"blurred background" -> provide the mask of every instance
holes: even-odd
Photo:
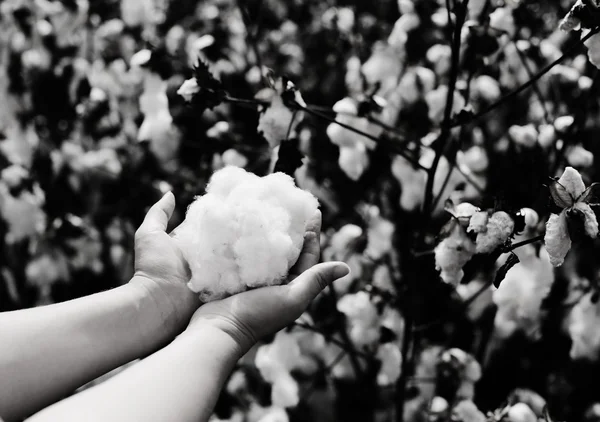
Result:
[[[599,179],[595,159],[599,128],[598,71],[600,43],[592,37],[584,46],[577,25],[590,29],[600,23],[596,1],[576,1],[500,0],[287,0],[1,0],[0,11],[0,312],[40,306],[99,292],[129,282],[133,268],[133,235],[149,207],[167,191],[174,191],[178,205],[170,227],[179,225],[191,200],[202,194],[212,172],[230,164],[264,176],[278,163],[295,176],[296,183],[319,198],[323,212],[323,260],[342,259],[354,269],[352,275],[336,283],[297,324],[252,350],[239,364],[219,402],[214,420],[249,421],[477,421],[600,420],[599,369],[598,245],[589,238],[576,245],[560,270],[551,269],[538,244],[526,245],[518,255],[522,262],[508,271],[500,289],[491,285],[505,256],[477,257],[465,267],[461,284],[441,282],[433,253],[451,216],[443,209],[467,201],[483,209],[508,212],[523,240],[542,234],[547,215],[556,210],[545,187],[569,165],[579,170],[587,184]],[[439,167],[430,187],[421,168]],[[290,92],[306,109],[289,111]],[[211,81],[218,81],[218,91],[201,91]],[[440,148],[440,132],[453,140]],[[196,80],[196,88],[184,90],[186,80]],[[272,376],[271,367],[285,368],[280,376]],[[574,340],[584,345],[573,353]]]

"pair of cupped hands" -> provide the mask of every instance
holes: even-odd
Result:
[[[165,231],[175,208],[175,197],[169,192],[151,207],[135,236],[135,274],[131,282],[139,284],[151,294],[159,312],[164,315],[166,329],[193,335],[196,331],[208,328],[220,330],[230,336],[238,346],[241,353],[247,352],[260,338],[272,334],[289,325],[302,315],[314,298],[328,285],[349,273],[349,268],[342,262],[318,263],[320,258],[321,213],[317,211],[309,223],[305,232],[303,249],[296,263],[290,270],[288,283],[283,285],[260,288],[235,295],[225,299],[202,304],[199,299],[187,286],[191,276],[189,267],[174,238]]]

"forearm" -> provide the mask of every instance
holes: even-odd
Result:
[[[177,328],[172,322],[168,306],[158,303],[146,286],[134,281],[127,285],[105,292],[64,303],[26,310],[0,314],[0,416],[8,421],[23,418],[64,397],[83,384],[131,360],[148,355],[175,337]]]
[[[166,347],[102,384],[62,401],[34,416],[28,422],[63,421],[134,421],[157,422],[168,421],[179,422],[206,421],[211,414],[219,394],[229,374],[242,354],[236,342],[228,335],[217,329],[208,326],[194,332],[186,332]]]

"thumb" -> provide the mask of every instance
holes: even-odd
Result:
[[[306,308],[317,295],[334,281],[345,276],[350,273],[350,269],[345,263],[339,262],[329,262],[316,265],[304,272],[289,284],[290,294],[290,299],[299,306]]]
[[[172,192],[168,192],[156,203],[148,211],[142,224],[137,231],[140,233],[146,233],[160,231],[166,231],[168,223],[173,213],[175,206],[175,199]]]

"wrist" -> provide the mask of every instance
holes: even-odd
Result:
[[[138,316],[142,337],[151,340],[155,347],[159,347],[171,341],[184,330],[192,315],[199,305],[199,299],[184,285],[178,286],[174,284],[157,282],[143,275],[136,274],[126,286],[133,291],[140,301]]]
[[[198,346],[203,350],[209,347],[216,353],[223,358],[222,361],[232,366],[240,359],[242,358],[247,351],[241,344],[228,333],[210,323],[201,322],[189,327],[177,337],[174,343],[181,344],[185,343]]]

